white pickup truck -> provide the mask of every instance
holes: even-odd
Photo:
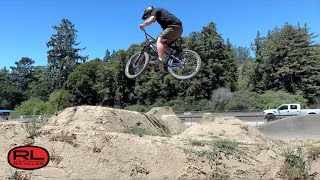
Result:
[[[264,115],[268,122],[274,120],[278,118],[282,118],[288,116],[306,115],[311,114],[320,114],[320,109],[301,109],[301,105],[299,104],[283,104],[276,109],[270,109],[264,110]]]

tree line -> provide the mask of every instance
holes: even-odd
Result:
[[[88,105],[97,105],[143,111],[153,106],[172,106],[176,111],[195,110],[215,111],[232,110],[253,111],[276,106],[282,103],[298,102],[304,105],[317,105],[320,100],[320,46],[313,41],[318,36],[311,32],[307,25],[292,25],[286,22],[281,28],[277,27],[268,31],[265,38],[258,32],[250,48],[233,46],[229,39],[224,40],[213,22],[203,27],[200,32],[193,32],[181,39],[183,48],[194,50],[199,54],[203,62],[201,70],[198,75],[190,80],[177,80],[167,73],[160,67],[153,67],[149,66],[143,74],[135,79],[128,79],[123,72],[127,60],[136,52],[142,49],[145,42],[138,44],[133,44],[126,50],[111,51],[107,50],[104,58],[88,60],[88,56],[82,56],[78,54],[85,48],[79,48],[75,26],[67,19],[62,19],[60,24],[52,27],[56,33],[52,35],[47,43],[49,49],[47,53],[48,65],[44,66],[34,66],[34,60],[24,56],[9,69],[5,68],[0,70],[0,109],[15,109],[16,114],[52,114],[69,106]],[[250,50],[254,52],[254,57],[250,56]]]

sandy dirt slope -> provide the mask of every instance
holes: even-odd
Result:
[[[174,114],[170,108],[155,108],[145,114],[129,111],[93,106],[81,106],[68,108],[45,124],[41,124],[35,134],[26,131],[19,122],[0,122],[0,140],[1,144],[0,151],[0,179],[10,179],[14,176],[23,179],[37,179],[41,180],[52,179],[173,179],[250,179],[254,180],[261,179],[283,179],[282,170],[285,158],[283,154],[285,149],[292,148],[303,145],[305,152],[319,149],[320,142],[301,141],[297,142],[288,142],[280,141],[267,137],[252,127],[239,120],[232,117],[215,117],[209,116],[200,124],[188,127]],[[49,164],[44,168],[31,171],[14,170],[7,162],[7,154],[10,149],[17,146],[30,144],[44,147],[49,151],[51,158]],[[315,152],[314,159],[309,174],[316,178],[316,173],[320,171],[319,163],[320,159]]]

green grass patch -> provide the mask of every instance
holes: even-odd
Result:
[[[124,133],[137,135],[141,137],[145,135],[149,135],[151,136],[155,135],[155,134],[151,132],[146,129],[140,127],[136,127],[134,126],[135,127],[130,127],[124,131]]]

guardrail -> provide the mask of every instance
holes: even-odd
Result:
[[[232,116],[241,119],[239,120],[252,121],[259,121],[264,120],[264,115],[260,112],[225,112],[221,113],[210,113],[217,117],[219,117]],[[202,119],[202,118],[205,113],[203,112],[199,113],[199,112],[186,112],[182,113],[177,113],[177,115],[180,119],[190,121],[196,120],[195,121]]]
[[[237,112],[233,111],[229,112],[208,112],[198,111],[195,111],[191,112],[175,112],[177,116],[181,119],[185,121],[194,121],[201,120],[203,116],[203,114],[208,113],[210,113],[217,117],[230,116],[231,116],[241,119],[239,120],[250,121],[259,121],[264,120],[264,115],[260,112]],[[7,120],[12,121],[23,121],[42,120],[48,120],[54,115],[10,115]]]

